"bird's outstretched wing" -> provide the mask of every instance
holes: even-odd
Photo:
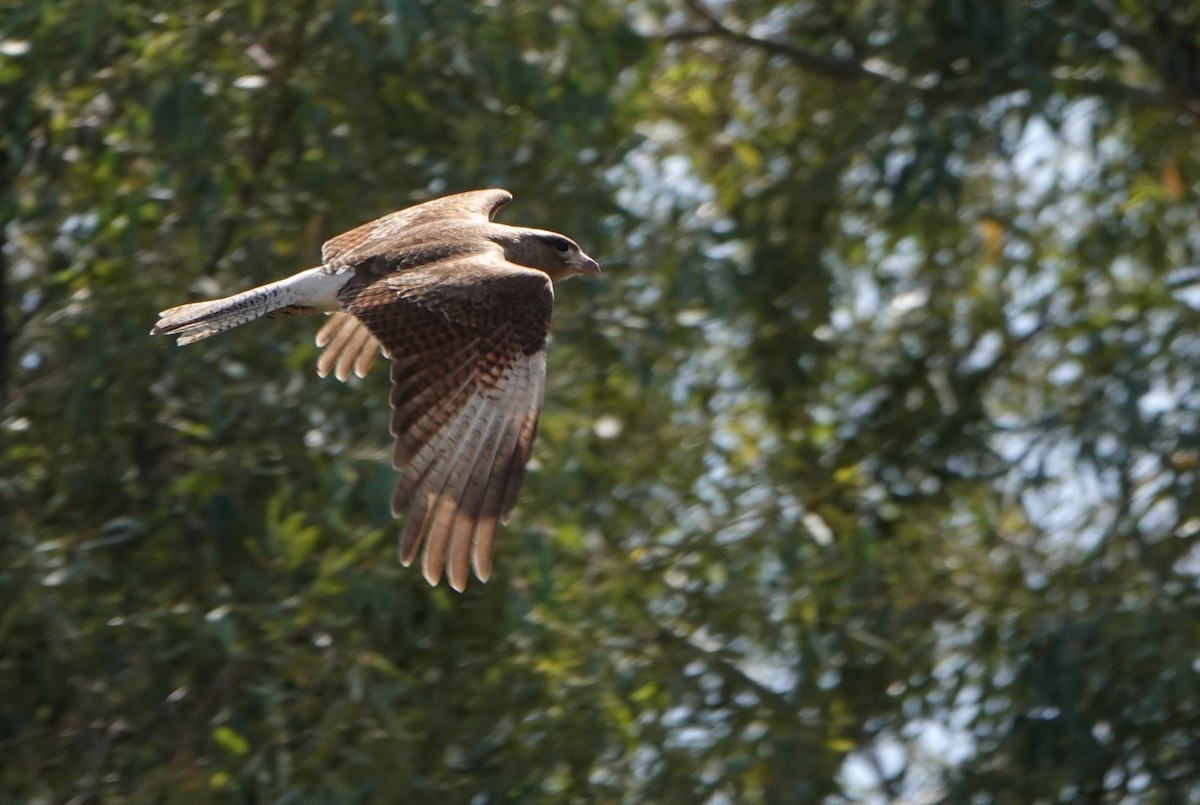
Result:
[[[553,301],[552,285],[546,273],[508,263],[500,254],[488,252],[385,275],[360,271],[342,293],[343,307],[377,339],[392,360],[391,429],[395,437],[394,464],[402,475],[391,501],[394,514],[406,517],[399,548],[401,562],[410,565],[424,542],[422,573],[435,585],[445,571],[452,588],[463,590],[471,567],[482,581],[490,575],[495,532],[515,502],[536,432],[545,379],[545,347]],[[342,354],[362,354],[353,347]]]
[[[326,269],[338,270],[367,265],[381,257],[385,266],[393,266],[392,253],[397,242],[410,242],[415,231],[424,228],[443,232],[463,224],[486,223],[512,199],[512,193],[501,188],[462,193],[429,201],[382,217],[328,240],[322,247],[322,259]],[[364,378],[381,346],[356,318],[337,312],[325,323],[316,336],[317,347],[325,348],[318,362],[318,372],[323,378],[332,370],[338,379],[345,381],[352,372]]]
[[[422,227],[433,226],[440,228],[476,223],[485,223],[512,199],[512,193],[502,189],[489,189],[462,193],[432,200],[389,214],[330,239],[322,247],[322,260],[327,269],[360,265],[388,251],[399,237],[410,241],[412,231]]]

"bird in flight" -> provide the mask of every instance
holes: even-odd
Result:
[[[401,475],[392,497],[392,514],[405,519],[398,547],[401,563],[410,565],[423,545],[422,572],[436,586],[444,573],[455,590],[465,589],[471,567],[482,582],[490,576],[497,523],[506,522],[520,488],[537,429],[545,378],[545,346],[551,317],[554,282],[579,274],[599,276],[600,266],[567,237],[549,231],[497,224],[490,219],[513,198],[507,190],[489,189],[450,195],[395,212],[328,240],[322,247],[322,264],[282,280],[218,300],[190,303],[162,311],[152,333],[176,337],[183,346],[264,316],[322,312],[334,313],[317,334],[318,374],[346,380],[352,372],[363,378],[380,350],[391,361],[390,428],[395,440],[392,462]]]

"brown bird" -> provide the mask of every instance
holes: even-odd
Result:
[[[269,314],[335,312],[317,334],[319,375],[347,379],[352,371],[362,378],[380,349],[391,361],[391,431],[395,439],[393,465],[402,473],[392,498],[392,514],[406,517],[399,545],[400,562],[409,566],[424,543],[422,574],[435,586],[445,572],[453,589],[464,590],[471,566],[481,582],[489,579],[497,522],[506,522],[521,485],[537,429],[545,377],[545,348],[553,301],[553,282],[579,274],[598,276],[601,268],[571,239],[549,231],[496,224],[490,218],[513,198],[505,189],[471,191],[434,200],[384,216],[325,242],[320,266],[225,299],[187,304],[163,311],[151,334],[175,335],[182,346]]]

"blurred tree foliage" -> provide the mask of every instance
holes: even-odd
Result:
[[[693,0],[176,2],[14,0],[0,20],[0,801],[715,801],[1179,802],[1200,800],[1200,510],[1197,502],[1200,218],[1200,11],[1168,0],[722,2]],[[568,231],[607,267],[604,282],[574,281],[560,291],[538,460],[500,548],[494,580],[456,596],[397,566],[388,501],[385,372],[345,386],[314,376],[313,321],[263,322],[184,351],[145,334],[161,307],[274,279],[312,264],[324,237],[429,196],[490,185],[518,194],[504,220]]]

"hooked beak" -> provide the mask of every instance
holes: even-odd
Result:
[[[581,259],[577,269],[579,273],[595,277],[601,275],[601,270],[599,264],[593,259],[585,255],[581,255]]]

